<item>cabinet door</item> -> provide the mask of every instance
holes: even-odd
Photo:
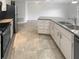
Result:
[[[61,45],[60,43],[61,48],[60,48],[62,52],[66,58],[67,59],[71,59],[72,57],[72,50],[73,42],[62,34],[61,37],[61,42],[60,40]]]
[[[49,32],[50,30],[50,35],[51,35],[53,39],[54,37],[54,25],[55,23],[51,21],[50,24],[50,26],[49,30],[50,28]]]
[[[55,28],[55,35],[54,39],[59,48],[60,48],[60,31],[59,30]]]
[[[57,24],[54,24],[54,39],[59,48],[60,48],[60,31],[58,27],[57,28]]]

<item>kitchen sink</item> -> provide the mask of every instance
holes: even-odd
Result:
[[[60,21],[59,23],[63,25],[65,26],[63,27],[66,27],[70,29],[71,30],[79,30],[79,26],[73,25],[73,24],[68,22]]]
[[[72,29],[75,30],[79,30],[79,26],[71,25],[66,25],[68,28],[72,30]]]
[[[58,23],[60,23],[64,25],[73,25],[71,23],[63,21],[59,21]]]

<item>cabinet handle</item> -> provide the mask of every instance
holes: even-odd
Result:
[[[58,31],[57,36],[59,36],[59,32]]]

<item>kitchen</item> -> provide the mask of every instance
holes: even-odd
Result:
[[[2,3],[0,17],[0,28],[1,28],[0,32],[1,38],[0,37],[1,47],[1,59],[79,59],[79,42],[78,44],[79,40],[79,20],[78,22],[79,16],[79,0],[15,0],[0,0]],[[1,30],[5,28],[7,29],[3,30]],[[4,41],[5,39],[9,41]],[[6,32],[6,34],[3,33]],[[5,43],[8,42],[10,43]]]

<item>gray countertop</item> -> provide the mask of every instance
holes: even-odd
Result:
[[[77,37],[79,37],[79,34],[77,34],[75,32],[79,32],[79,30],[71,30],[67,26],[63,25],[61,23],[59,23],[60,21],[65,21],[65,22],[68,22],[69,20],[65,18],[61,18],[61,17],[39,17],[38,20],[49,20],[54,22],[64,28],[65,29],[77,36]],[[74,32],[74,31],[76,31]]]

